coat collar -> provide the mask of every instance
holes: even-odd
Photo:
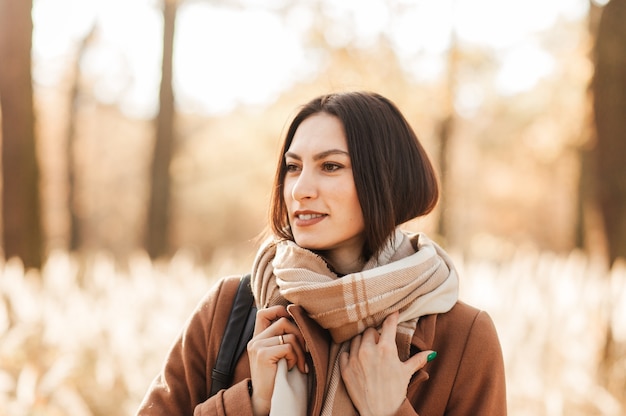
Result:
[[[412,339],[412,346],[416,348],[419,351],[431,350],[433,346],[434,342],[436,322],[436,315],[427,315],[419,318],[415,333]],[[407,396],[412,396],[421,384],[423,382],[429,379],[429,374],[423,367],[414,374],[408,387]]]
[[[309,388],[309,403],[308,408],[313,410],[311,414],[320,414],[322,408],[328,371],[329,355],[329,346],[331,342],[330,333],[314,321],[301,306],[292,304],[286,308],[301,331],[305,341],[307,353],[310,355],[311,363],[309,364],[310,368],[314,368],[314,377],[309,377],[309,381],[313,381]]]
[[[436,322],[436,315],[425,315],[427,316],[420,317],[411,343],[415,347],[421,351],[428,350],[432,349],[434,343]]]

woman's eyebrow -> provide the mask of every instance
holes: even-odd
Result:
[[[348,156],[349,158],[349,153],[346,151],[338,149],[331,149],[324,151],[314,155],[312,160],[320,160],[332,155],[341,155]],[[286,152],[285,157],[293,158],[294,159],[299,160],[303,159],[300,156],[292,152]]]

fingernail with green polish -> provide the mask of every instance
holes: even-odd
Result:
[[[432,351],[427,357],[427,362],[431,362],[433,360],[437,357],[437,353],[436,351]]]

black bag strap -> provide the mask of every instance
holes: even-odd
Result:
[[[241,356],[253,334],[257,309],[254,303],[254,299],[250,285],[250,275],[248,274],[241,278],[220,346],[215,366],[212,372],[212,382],[210,396],[215,395],[219,390],[227,388],[231,385],[233,377],[235,365]]]

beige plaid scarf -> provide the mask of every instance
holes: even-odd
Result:
[[[261,307],[292,303],[302,306],[319,325],[330,331],[333,341],[331,345],[327,387],[322,415],[357,415],[341,379],[338,359],[341,352],[349,350],[349,340],[369,327],[379,327],[387,316],[396,311],[400,312],[398,331],[396,337],[400,359],[405,360],[410,356],[410,344],[419,316],[447,312],[456,303],[458,296],[458,277],[449,257],[442,249],[423,234],[406,234],[398,229],[378,256],[369,260],[361,271],[339,278],[319,255],[298,246],[292,241],[268,241],[260,249],[255,260],[252,275],[252,286],[256,302]],[[306,384],[306,377],[293,369],[289,374],[277,376],[273,395],[291,396],[289,392],[296,387],[285,384]],[[307,397],[296,398],[300,410],[272,407],[271,415],[287,415],[306,414]],[[274,398],[272,400],[283,404],[294,397]]]

